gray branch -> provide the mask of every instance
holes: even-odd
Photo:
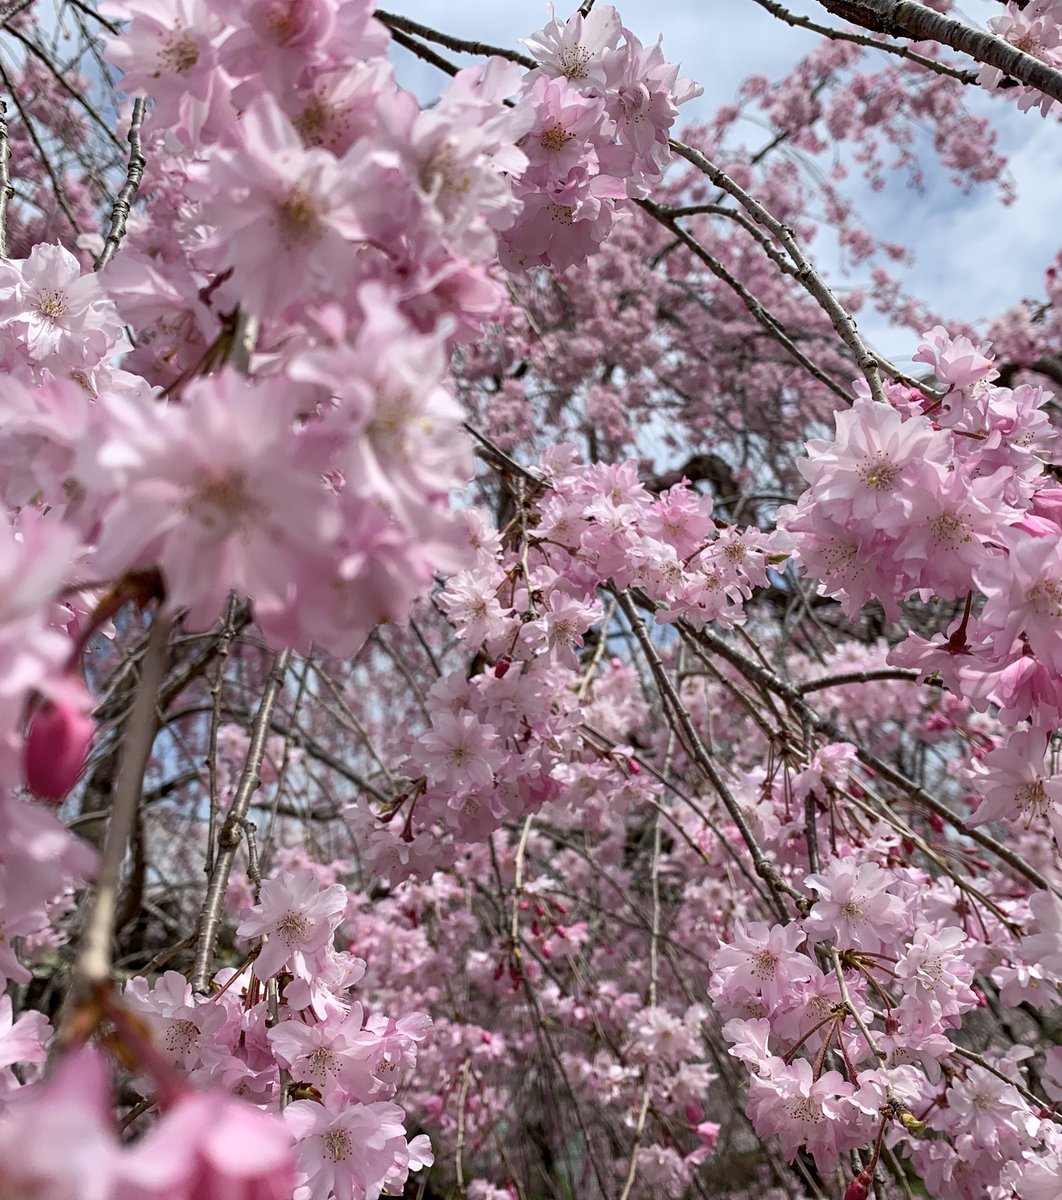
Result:
[[[820,4],[835,15],[874,31],[895,36],[906,36],[919,41],[934,41],[969,55],[980,62],[1003,71],[1006,75],[1062,103],[1062,72],[990,33],[975,29],[956,19],[936,12],[913,0],[819,0]]]

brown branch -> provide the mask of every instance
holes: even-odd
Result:
[[[811,374],[848,405],[854,403],[854,397],[807,357],[795,344],[782,325],[742,283],[736,279],[724,265],[712,255],[690,234],[663,210],[649,199],[635,202],[664,226],[702,262],[718,278],[737,294],[755,320],[773,337]]]
[[[754,0],[754,2],[791,27],[803,28],[834,40],[844,41],[886,52],[915,63],[939,74],[953,78],[964,84],[972,84],[977,82],[976,72],[956,68],[918,53],[898,43],[880,41],[874,38],[822,25],[808,18],[792,13],[774,0]]]
[[[494,56],[506,58],[530,70],[535,69],[538,64],[531,58],[513,50],[476,41],[454,37],[404,17],[403,17],[376,8],[374,16],[390,29],[419,37],[458,52],[490,57]]]
[[[111,950],[120,872],[141,800],[144,775],[156,732],[156,705],[168,655],[169,622],[156,614],[153,620],[132,710],[122,736],[122,755],[115,795],[95,887],[95,895],[75,965],[75,989],[79,990],[99,986],[109,981],[112,961]]]

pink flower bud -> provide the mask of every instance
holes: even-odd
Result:
[[[869,1192],[870,1179],[865,1170],[852,1179],[845,1191],[844,1196],[844,1200],[867,1200]]]
[[[27,786],[42,801],[58,804],[74,786],[83,768],[97,726],[93,718],[69,703],[45,701],[32,716],[23,749],[24,774]]]

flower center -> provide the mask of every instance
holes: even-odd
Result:
[[[68,310],[66,293],[60,290],[44,289],[37,293],[33,303],[39,314],[45,319],[54,323],[66,315]]]
[[[541,146],[548,151],[556,152],[562,150],[567,143],[574,139],[574,134],[564,129],[558,121],[541,133]]]
[[[1038,777],[1036,780],[1023,786],[1015,795],[1015,802],[1019,811],[1026,816],[1026,828],[1029,828],[1034,820],[1038,820],[1046,816],[1050,808],[1050,800],[1045,789],[1043,779]]]
[[[762,980],[773,980],[776,976],[778,960],[774,953],[768,949],[762,949],[753,956],[750,974],[755,978]]]
[[[352,1143],[350,1135],[345,1129],[333,1129],[324,1135],[323,1140],[326,1154],[332,1161],[337,1162],[349,1157],[352,1150]]]
[[[899,472],[899,468],[883,455],[879,455],[873,459],[865,462],[859,471],[859,476],[868,488],[877,491],[887,490],[891,488],[896,477]]]
[[[165,1037],[167,1048],[174,1053],[181,1054],[185,1053],[195,1045],[199,1035],[199,1030],[191,1020],[184,1019],[171,1021]]]
[[[277,924],[277,933],[288,946],[293,946],[305,937],[312,927],[312,923],[301,913],[289,910]]]
[[[946,547],[953,549],[972,540],[971,535],[966,531],[964,519],[953,513],[942,512],[932,519],[930,526],[934,540]]]
[[[226,533],[244,524],[246,519],[254,514],[260,507],[248,492],[242,472],[235,469],[218,476],[211,476],[203,471],[195,482],[195,492],[185,509],[207,529]]]
[[[180,75],[186,75],[197,65],[199,58],[199,46],[192,35],[179,29],[174,31],[158,53],[159,66]]]
[[[804,1097],[799,1097],[788,1101],[785,1107],[791,1118],[797,1121],[817,1124],[822,1122],[824,1118],[818,1103],[810,1098]]]
[[[312,198],[301,187],[295,186],[276,206],[277,222],[282,243],[290,250],[298,246],[310,245],[320,240],[323,233],[323,228],[318,210]]]
[[[1062,617],[1062,589],[1057,581],[1049,579],[1044,579],[1035,584],[1026,594],[1026,598],[1036,615],[1057,618]]]
[[[571,47],[560,51],[558,58],[562,72],[568,80],[586,79],[589,73],[587,68],[591,57],[588,51],[580,44],[576,44]]]

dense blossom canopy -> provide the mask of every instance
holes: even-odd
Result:
[[[357,0],[115,0],[101,5],[27,0],[0,13],[0,359],[0,1196],[56,1200],[293,1200],[631,1198],[1057,1200],[1062,1196],[1062,458],[1062,259],[1047,268],[1043,296],[976,329],[928,310],[892,271],[908,254],[869,226],[843,185],[854,169],[875,188],[936,169],[1010,199],[1005,152],[972,94],[1057,124],[1062,103],[1062,0],[1012,0],[978,30],[943,1],[826,0],[822,22],[755,0],[817,41],[783,79],[749,76],[736,102],[680,136],[682,108],[701,94],[661,42],[643,42],[613,6],[589,1],[498,48],[455,37]],[[441,94],[425,104],[396,78],[394,46],[439,69]],[[872,348],[854,317],[869,306],[905,339],[907,371]],[[866,287],[816,266],[825,228]],[[743,144],[746,117],[770,130],[759,148]]]

